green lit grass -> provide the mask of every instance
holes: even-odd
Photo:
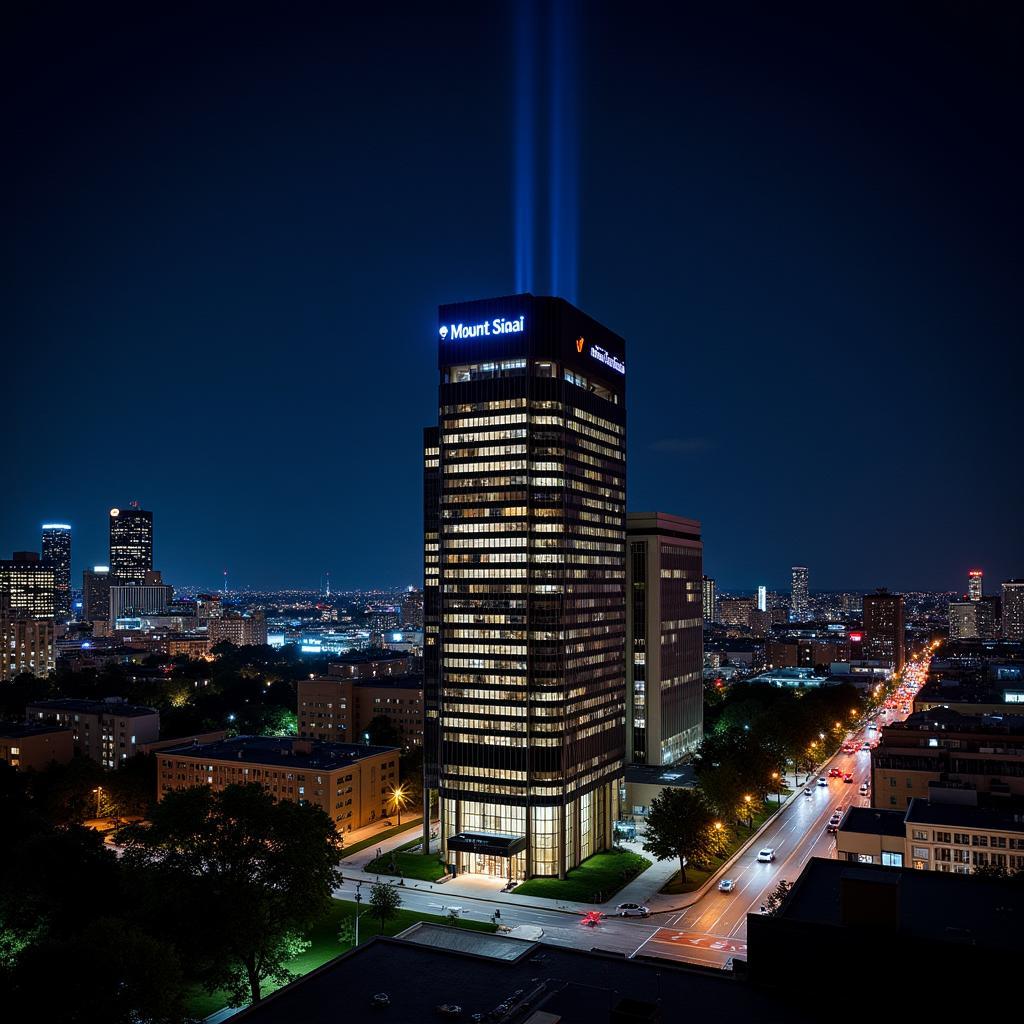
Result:
[[[650,865],[651,861],[640,855],[627,850],[597,853],[586,860],[577,868],[570,870],[564,880],[553,878],[535,878],[521,884],[513,890],[514,894],[536,896],[549,899],[589,903],[605,902]]]
[[[351,943],[339,941],[338,934],[344,922],[354,917],[358,905],[351,901],[333,900],[330,909],[323,919],[306,936],[312,943],[311,947],[290,963],[290,969],[297,975],[304,975],[351,948]],[[362,905],[363,915],[359,921],[360,945],[378,935],[395,935],[418,922],[451,925],[449,918],[400,909],[381,931],[379,919],[374,918],[365,901]],[[227,995],[223,992],[207,993],[198,986],[193,986],[187,999],[187,1013],[201,1019],[227,1006]],[[457,927],[493,933],[497,927],[489,921],[477,921],[462,919]],[[264,989],[263,995],[269,994],[276,986],[267,985]]]

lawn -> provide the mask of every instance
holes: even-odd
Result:
[[[351,901],[333,900],[328,915],[305,936],[312,942],[311,947],[295,959],[290,966],[294,974],[303,975],[351,948],[352,943],[339,941],[339,931],[345,922],[353,918],[358,905]],[[419,921],[441,924],[452,923],[445,917],[400,909],[395,917],[388,921],[382,933],[379,920],[366,911],[366,902],[362,906],[363,913],[359,923],[360,944],[379,934],[395,935]],[[196,986],[192,988],[187,1007],[188,1014],[201,1018],[216,1012],[227,1005],[227,997],[222,991],[210,994]],[[457,927],[493,933],[497,926],[486,920],[475,921],[463,919]],[[264,996],[274,989],[270,986],[265,986]]]
[[[748,830],[745,824],[734,825],[731,830],[731,836],[722,854],[713,864],[706,868],[688,866],[686,882],[682,881],[680,871],[673,875],[660,891],[665,894],[680,894],[692,892],[697,890],[760,828],[762,824],[778,810],[776,802],[772,800],[765,803],[761,810],[753,815],[752,828]]]
[[[625,885],[649,866],[652,862],[641,855],[625,850],[598,853],[588,858],[577,868],[570,870],[564,880],[553,878],[535,878],[521,884],[512,891],[516,894],[589,903],[600,903],[608,900]]]
[[[422,817],[406,820],[399,826],[394,826],[352,845],[345,844],[343,848],[343,854],[346,858],[368,847],[376,845],[386,839],[408,830],[415,825],[421,825]]]
[[[410,851],[421,845],[423,839],[415,839],[393,851],[385,853],[367,864],[363,870],[369,873],[415,879],[432,882],[444,876],[446,872],[436,853],[424,854]],[[391,868],[394,860],[395,868]]]

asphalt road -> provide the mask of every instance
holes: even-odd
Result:
[[[607,918],[594,928],[583,925],[580,917],[558,911],[519,906],[417,889],[412,882],[402,889],[403,907],[445,917],[451,906],[461,907],[461,915],[471,920],[490,920],[495,910],[500,910],[500,923],[512,927],[522,924],[542,928],[544,942],[586,949],[593,948],[630,955],[644,955],[721,967],[732,957],[745,958],[747,914],[756,913],[781,880],[795,881],[809,857],[834,857],[836,840],[827,830],[828,819],[836,809],[842,813],[850,806],[869,806],[871,797],[858,794],[861,782],[870,782],[870,750],[860,750],[862,742],[874,740],[879,733],[865,726],[849,736],[857,749],[851,754],[838,753],[820,769],[827,785],[817,786],[817,774],[810,779],[811,796],[799,795],[770,823],[754,845],[735,862],[726,875],[737,883],[732,893],[721,893],[714,887],[689,908],[676,912],[654,914],[651,918]],[[898,709],[880,714],[875,723],[880,727],[906,716]],[[342,899],[354,899],[357,884],[348,880],[334,894]],[[773,863],[758,863],[757,854],[762,847],[774,847],[776,858]],[[852,775],[852,783],[826,777],[831,767]],[[923,682],[925,671],[908,670],[907,679]],[[362,883],[362,895],[368,897],[369,883]]]

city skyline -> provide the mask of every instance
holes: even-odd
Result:
[[[416,582],[419,562],[419,428],[433,413],[423,381],[431,377],[436,304],[515,291],[517,48],[477,44],[516,35],[513,6],[429,14],[393,25],[368,14],[307,16],[283,24],[255,13],[244,25],[214,14],[201,31],[142,12],[131,23],[69,14],[57,27],[26,11],[9,36],[8,64],[25,87],[11,127],[23,142],[20,159],[5,168],[9,254],[2,328],[13,344],[13,377],[47,382],[52,413],[34,417],[32,388],[12,395],[14,495],[0,509],[0,532],[9,548],[34,548],[40,523],[53,519],[75,527],[74,574],[104,560],[104,511],[135,498],[157,515],[156,557],[169,579],[214,587],[226,566],[238,586],[296,586],[330,569],[337,587]],[[631,339],[630,475],[627,508],[673,510],[703,521],[706,570],[725,588],[783,585],[789,565],[809,564],[816,588],[959,589],[966,568],[981,564],[992,582],[1021,575],[1024,545],[1017,523],[1023,485],[991,438],[1014,437],[1012,375],[1003,371],[1020,331],[1012,275],[1019,224],[1011,199],[1021,140],[1005,130],[1022,95],[998,11],[968,20],[947,9],[924,21],[906,10],[849,21],[836,12],[660,15],[645,21],[610,8],[580,27],[575,198],[579,215],[578,304]],[[117,448],[131,419],[109,391],[144,407],[121,458],[36,458],[37,450],[80,451],[82,439]],[[934,493],[974,493],[978,479],[999,480],[998,502],[936,502]],[[54,166],[81,170],[58,195],[49,189]],[[266,78],[264,54],[279,42],[281,76]],[[370,528],[390,538],[387,546],[359,544]],[[533,292],[552,290],[541,260]],[[810,92],[799,68],[824,69]],[[222,61],[222,38],[231,37],[230,77]],[[140,43],[148,26],[166,45]],[[391,59],[375,61],[384,35]]]

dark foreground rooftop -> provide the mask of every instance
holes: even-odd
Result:
[[[692,1020],[803,1024],[820,1017],[816,1010],[752,988],[727,972],[690,970],[665,961],[653,963],[476,933],[467,941],[465,932],[440,926],[415,926],[426,930],[419,938],[378,938],[327,964],[234,1018],[245,1024],[359,1024],[364,1021],[385,1024],[440,1020],[436,1007],[448,1003],[462,1007],[462,1021],[479,1012],[487,1019],[512,1024],[541,1020],[563,1024],[640,1024]],[[631,1000],[639,1005],[640,1016],[613,1015],[616,1008]],[[380,992],[388,993],[391,1005],[377,1010],[370,1002]],[[511,1006],[507,1013],[488,1016],[504,1004]],[[489,939],[501,945],[492,953]],[[518,941],[521,950],[508,948]]]
[[[191,743],[159,750],[160,756],[184,757],[197,760],[230,760],[245,763],[309,769],[319,768],[328,771],[348,766],[368,756],[391,752],[398,753],[398,749],[392,747],[337,743],[288,737],[239,736],[207,744]]]

